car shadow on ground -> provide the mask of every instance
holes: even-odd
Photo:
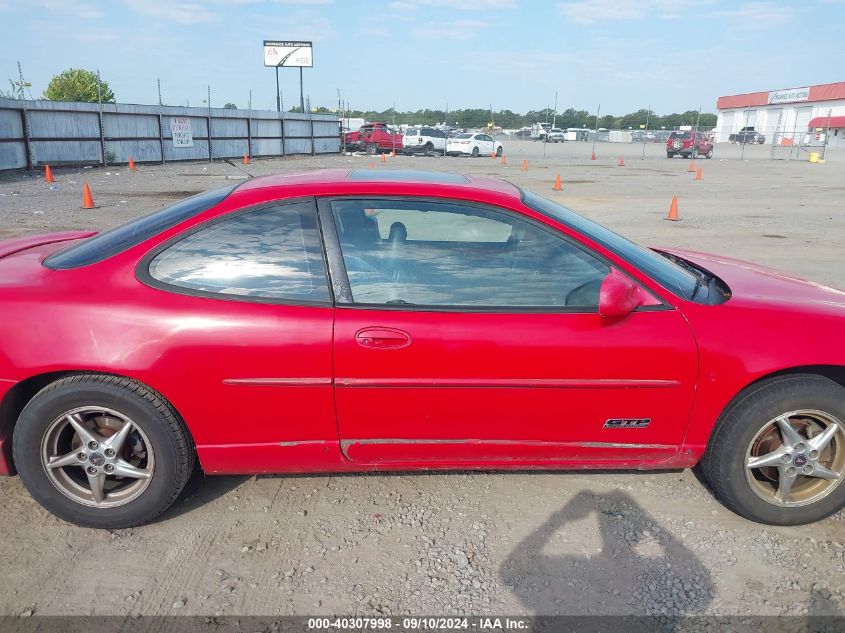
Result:
[[[594,615],[677,616],[703,613],[715,592],[713,578],[702,562],[628,495],[618,490],[602,495],[583,490],[519,543],[501,564],[499,572],[501,578],[528,611],[540,615],[590,616]],[[595,515],[599,535],[591,535],[584,521]],[[565,554],[555,553],[562,545],[571,552],[573,542],[577,551]],[[583,549],[586,541],[601,545],[589,552]],[[643,631],[655,626],[656,621],[645,621]],[[635,623],[628,623],[625,630],[639,630]]]
[[[207,476],[197,467],[191,476],[178,500],[153,523],[165,522],[176,518],[184,514],[189,513],[222,497],[234,490],[252,477],[250,476],[226,476],[222,475]]]

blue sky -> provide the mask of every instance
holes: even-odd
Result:
[[[570,107],[620,115],[649,105],[660,114],[699,108],[713,112],[718,95],[845,81],[845,0],[808,0],[801,2],[706,0],[571,0],[552,2],[518,0],[131,0],[0,0],[0,82],[8,89],[7,78],[16,77],[19,59],[34,96],[40,96],[52,75],[70,66],[99,69],[121,102],[156,103],[156,78],[160,76],[165,103],[201,105],[210,83],[214,107],[229,101],[245,108],[252,88],[254,108],[276,109],[274,70],[262,66],[262,39],[313,39],[315,68],[305,70],[305,90],[314,105],[336,106],[338,89],[353,108],[396,109],[487,107],[523,112],[552,105],[557,89],[559,109]],[[280,70],[284,102],[291,105],[298,101],[298,70]]]

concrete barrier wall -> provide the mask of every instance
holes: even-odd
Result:
[[[259,111],[120,104],[101,104],[0,99],[0,170],[31,168],[44,165],[124,164],[131,158],[137,162],[154,162],[240,158],[245,154],[256,157],[308,154],[336,153],[340,151],[339,120],[335,115],[310,115]],[[194,142],[192,147],[173,147],[171,123],[175,117],[188,117]]]

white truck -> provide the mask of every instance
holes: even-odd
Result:
[[[552,124],[547,122],[541,123],[534,123],[531,127],[531,134],[530,138],[534,140],[545,141],[548,131],[552,128]]]

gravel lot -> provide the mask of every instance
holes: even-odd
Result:
[[[159,522],[136,529],[113,532],[78,529],[51,517],[31,500],[17,478],[0,479],[0,494],[6,510],[0,517],[0,559],[6,560],[0,592],[0,615],[38,614],[119,615],[203,614],[207,615],[508,613],[513,614],[794,614],[845,615],[845,514],[801,528],[771,528],[747,522],[721,507],[691,472],[650,473],[437,474],[195,478],[180,501]],[[538,143],[505,141],[507,167],[488,158],[396,157],[375,169],[416,168],[497,175],[554,199],[644,244],[697,248],[751,259],[827,284],[845,288],[845,215],[843,211],[845,156],[829,151],[827,163],[768,161],[768,146],[742,148],[718,145],[713,161],[700,160],[704,180],[695,182],[684,159],[666,160],[662,146],[641,147],[599,144],[597,162],[589,160],[591,145],[574,143],[543,148]],[[57,170],[53,188],[26,173],[0,174],[0,238],[68,228],[108,228],[192,193],[228,184],[244,176],[238,168],[221,162],[126,168]],[[368,167],[369,156],[329,156],[256,161],[246,169],[256,175],[325,167]],[[82,181],[90,183],[98,208],[90,212],[80,208]],[[663,222],[672,196],[678,195],[682,222]],[[562,192],[551,191],[557,173],[565,184]],[[520,169],[523,158],[530,162],[527,174]]]

